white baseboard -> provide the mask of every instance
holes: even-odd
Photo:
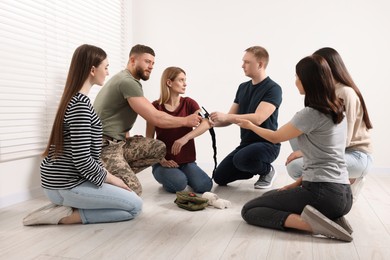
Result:
[[[43,190],[41,187],[37,187],[28,191],[18,193],[3,197],[0,197],[0,209],[9,206],[22,202],[32,199],[38,198],[42,196],[44,196]]]

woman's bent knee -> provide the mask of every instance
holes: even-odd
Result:
[[[302,175],[303,167],[299,160],[294,160],[292,161],[286,165],[286,169],[290,177],[294,179],[295,180],[299,179]]]

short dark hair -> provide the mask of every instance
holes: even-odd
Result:
[[[151,54],[153,56],[155,56],[155,52],[154,51],[151,47],[139,44],[133,46],[129,54],[129,56],[146,53]]]

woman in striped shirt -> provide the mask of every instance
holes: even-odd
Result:
[[[56,115],[48,145],[44,153],[45,157],[41,164],[41,182],[46,195],[52,203],[36,210],[23,219],[23,225],[56,224],[98,223],[123,221],[132,219],[140,213],[142,206],[142,201],[139,196],[128,188],[123,181],[106,170],[100,160],[102,137],[102,125],[91,104],[87,95],[94,84],[102,86],[108,73],[108,62],[106,53],[100,48],[85,44],[77,48],[74,52],[62,98]]]

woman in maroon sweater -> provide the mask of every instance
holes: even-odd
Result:
[[[212,180],[196,163],[196,155],[194,138],[206,132],[212,125],[206,117],[196,128],[186,127],[163,129],[147,123],[146,136],[153,139],[156,133],[156,138],[162,141],[166,144],[167,152],[165,157],[160,163],[153,165],[153,174],[156,180],[161,183],[166,191],[174,193],[185,189],[188,184],[196,193],[203,193],[211,190],[212,186]],[[183,117],[200,112],[200,108],[196,101],[188,97],[180,96],[185,93],[186,87],[186,74],[183,69],[176,67],[169,67],[162,73],[160,98],[152,103],[158,110],[163,111],[173,116]]]

